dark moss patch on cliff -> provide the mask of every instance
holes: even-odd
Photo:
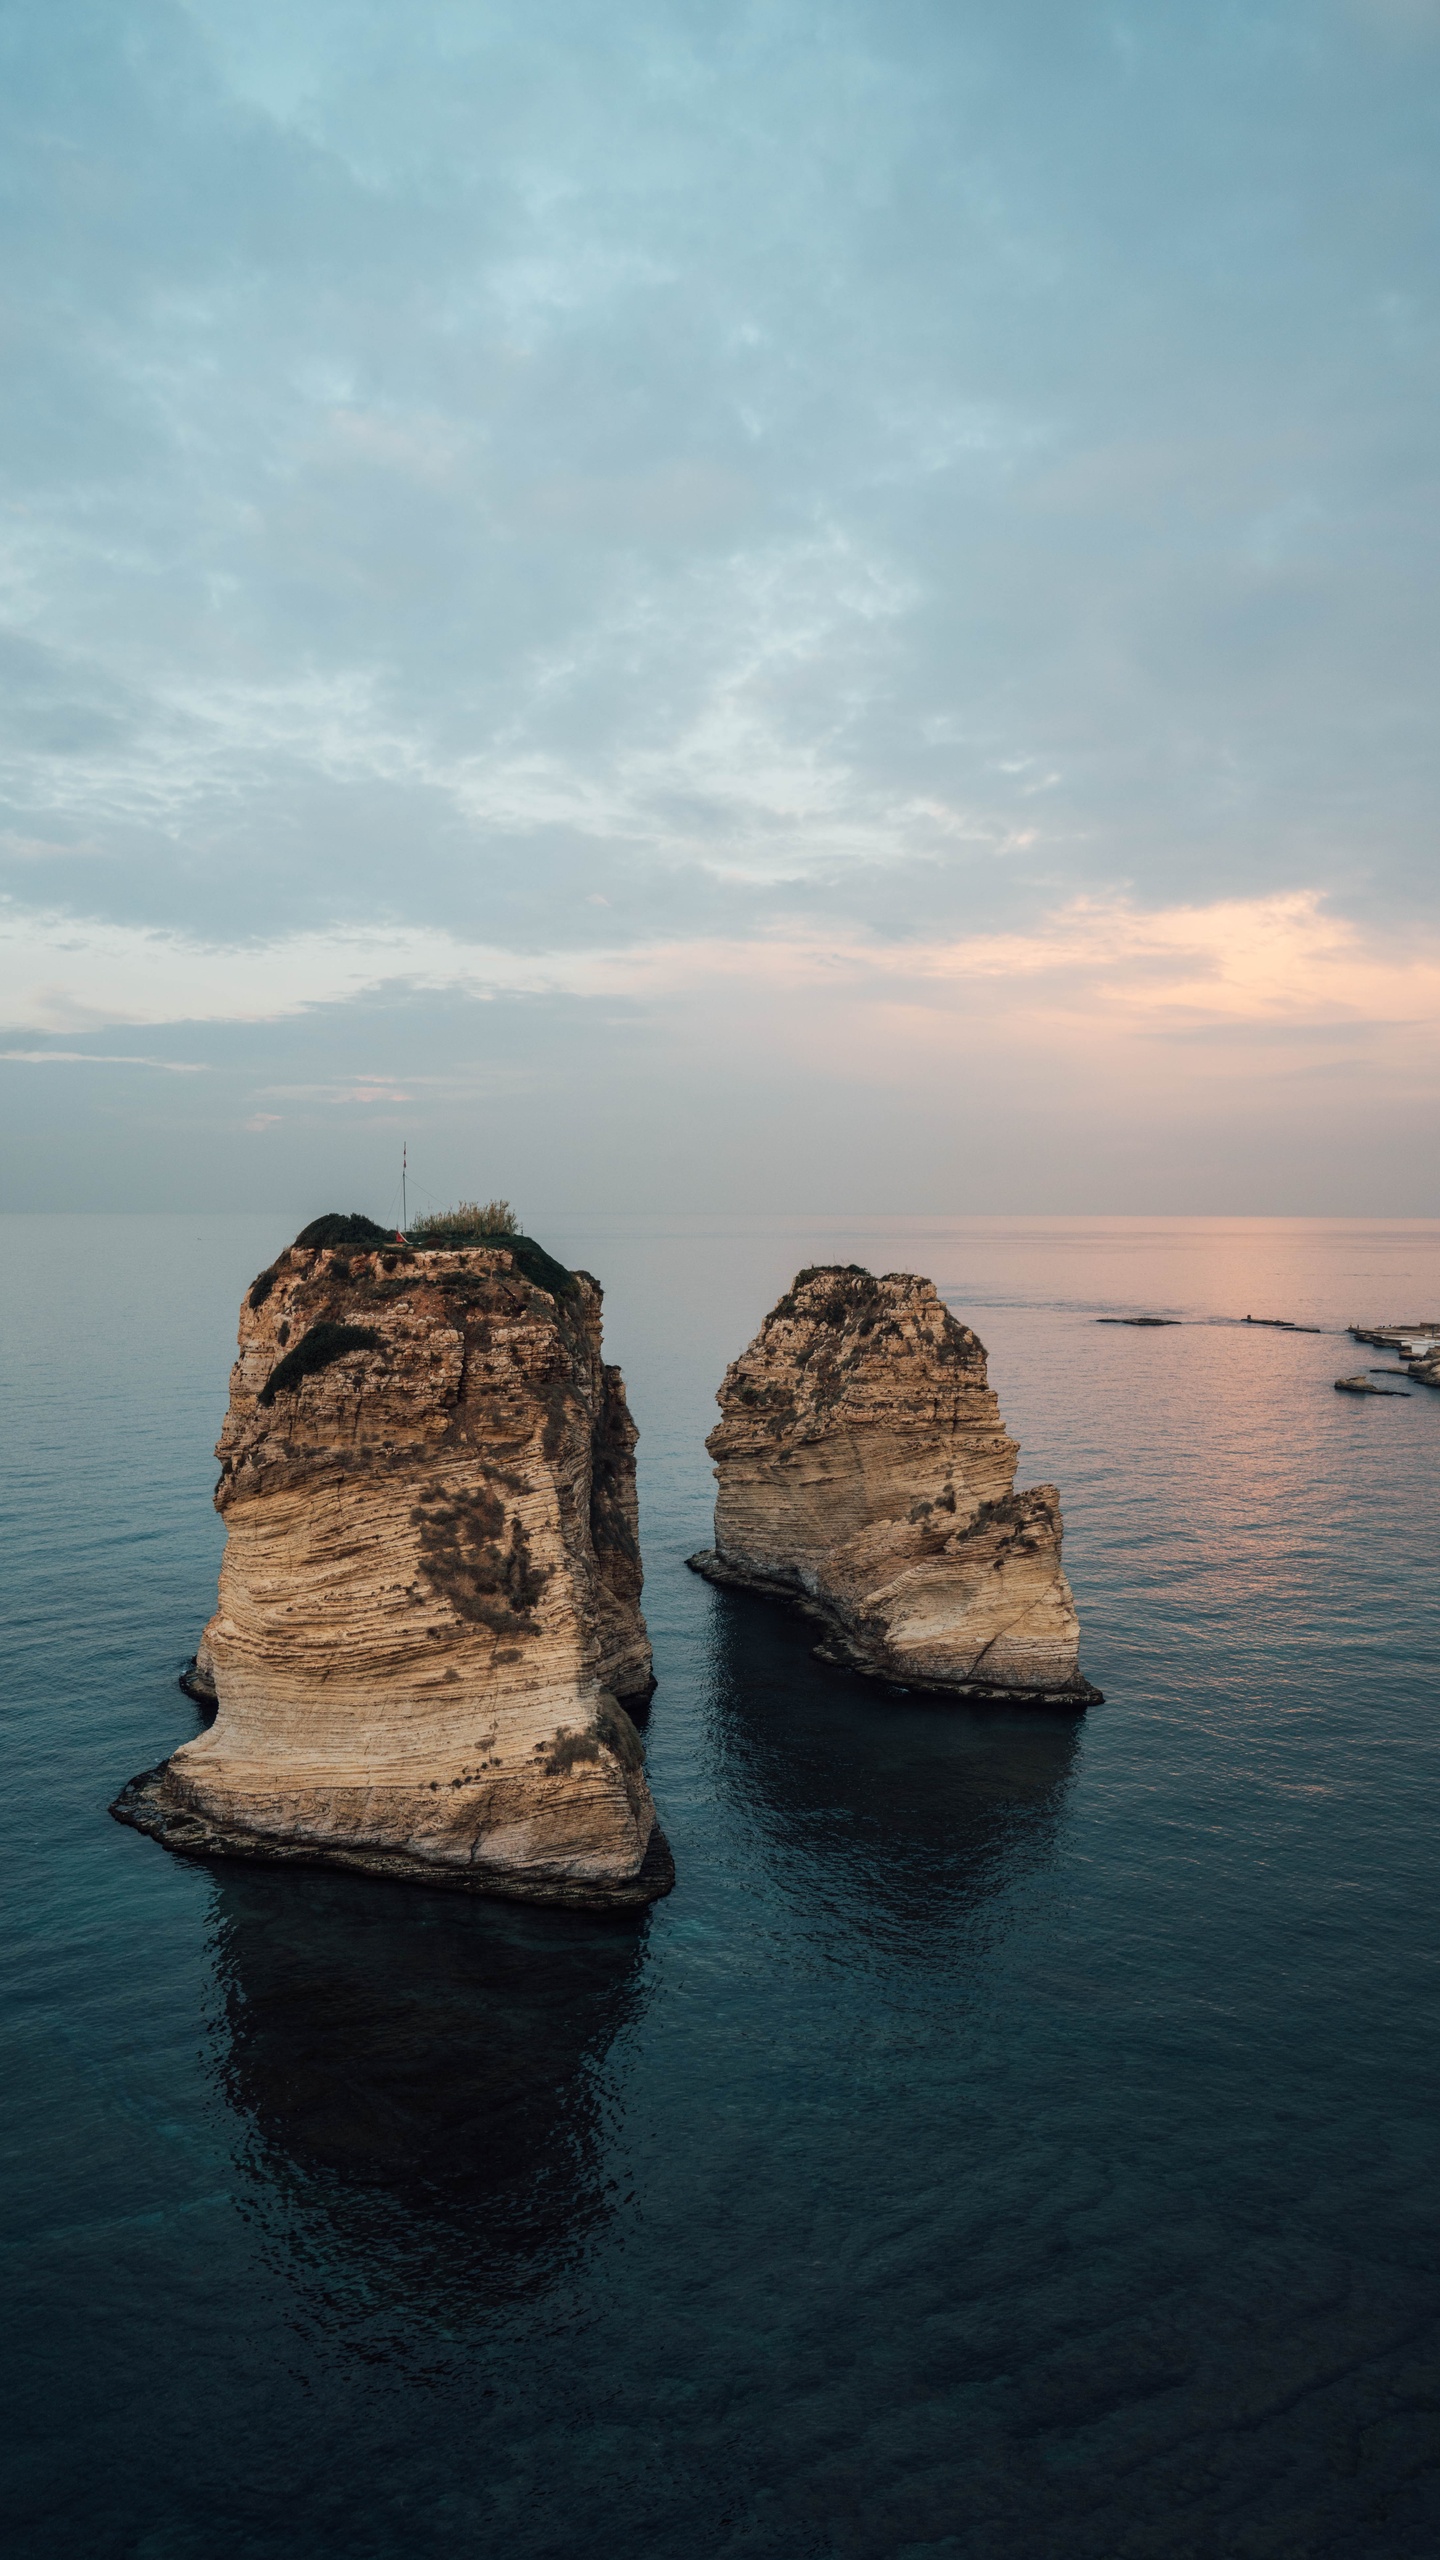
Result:
[[[574,1730],[560,1729],[543,1763],[546,1775],[566,1775],[578,1762],[598,1762],[601,1746],[594,1735]]]
[[[546,1400],[546,1418],[542,1434],[542,1451],[547,1460],[553,1462],[558,1456],[564,1444],[567,1429],[578,1402],[573,1389],[563,1382],[555,1380],[549,1387]]]
[[[816,1282],[830,1281],[836,1284],[824,1299],[806,1306],[805,1313],[817,1321],[841,1325],[859,1300],[875,1295],[878,1286],[872,1274],[863,1266],[853,1264],[844,1266],[807,1266],[797,1273],[791,1285],[766,1318],[764,1330],[777,1321],[793,1317],[798,1311],[799,1293],[809,1290]],[[858,1282],[864,1284],[858,1291],[854,1286]]]
[[[508,1542],[504,1539],[505,1508],[498,1496],[483,1488],[475,1492],[447,1494],[440,1486],[431,1486],[410,1518],[418,1530],[427,1578],[464,1619],[490,1627],[496,1633],[531,1632],[534,1606],[550,1577],[550,1570],[532,1564],[528,1534],[518,1513],[512,1515]]]
[[[597,1715],[597,1731],[602,1742],[615,1753],[623,1768],[633,1775],[643,1770],[645,1762],[645,1749],[640,1734],[629,1716],[616,1699],[602,1704]]]
[[[310,1327],[298,1343],[279,1361],[257,1398],[261,1406],[270,1407],[278,1393],[297,1387],[306,1376],[321,1371],[352,1350],[381,1347],[382,1337],[374,1328],[323,1321]]]
[[[295,1245],[301,1249],[316,1250],[339,1246],[369,1247],[394,1245],[394,1231],[381,1226],[362,1213],[343,1214],[331,1212],[318,1217],[303,1228],[295,1240]]]
[[[273,1266],[257,1276],[248,1293],[248,1304],[251,1312],[257,1312],[273,1291],[279,1276],[278,1267]]]
[[[598,1557],[619,1555],[639,1573],[640,1549],[628,1516],[630,1446],[620,1432],[609,1408],[595,1436],[590,1513],[591,1540]]]
[[[598,1709],[595,1734],[563,1728],[558,1730],[542,1764],[549,1775],[567,1774],[578,1763],[599,1761],[602,1745],[613,1753],[625,1771],[633,1777],[643,1771],[645,1763],[644,1746],[638,1731],[618,1701],[609,1698]],[[537,1754],[545,1748],[537,1745]]]
[[[535,1285],[553,1296],[562,1297],[574,1294],[577,1288],[575,1276],[533,1239],[525,1236],[505,1239],[518,1269]]]

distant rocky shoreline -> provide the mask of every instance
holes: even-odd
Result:
[[[1350,1326],[1352,1339],[1393,1352],[1404,1360],[1404,1374],[1424,1385],[1440,1387],[1440,1319],[1430,1323],[1410,1325],[1387,1325],[1371,1328]]]

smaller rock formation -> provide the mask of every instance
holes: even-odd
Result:
[[[1101,1697],[1078,1671],[1079,1623],[1061,1561],[1062,1519],[1054,1486],[1013,1490],[1019,1448],[1006,1435],[988,1382],[984,1346],[945,1308],[930,1280],[899,1272],[879,1279],[854,1264],[803,1270],[726,1376],[718,1397],[722,1419],[708,1440],[718,1482],[714,1548],[688,1560],[710,1580],[786,1597],[826,1630],[819,1656],[902,1685],[975,1698],[1083,1705]]]
[[[1363,1372],[1334,1380],[1335,1391],[1358,1395],[1381,1396],[1399,1396],[1402,1400],[1409,1394],[1405,1388],[1395,1389],[1377,1386],[1367,1374]]]
[[[215,1500],[228,1528],[218,1603],[184,1685],[218,1709],[210,1729],[125,1788],[111,1811],[181,1853],[324,1863],[514,1898],[596,1907],[650,1901],[674,1883],[626,1701],[647,1701],[654,1684],[642,1614],[632,1424],[619,1371],[601,1359],[600,1286],[518,1235],[451,1250],[416,1250],[361,1217],[316,1220],[252,1285],[243,1303]]]

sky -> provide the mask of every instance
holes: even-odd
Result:
[[[1436,1215],[1440,1029],[1437,196],[1440,191],[1440,0],[523,0],[0,0],[0,1197],[9,1208],[391,1209],[403,1142],[421,1203],[505,1194],[536,1222],[549,1210]]]

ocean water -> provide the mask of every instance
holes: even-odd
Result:
[[[4,1976],[5,2517],[12,2549],[98,2560],[366,2560],[476,2552],[491,2560],[1031,2560],[1430,2560],[1440,2540],[1440,1893],[1440,1395],[1345,1399],[1333,1377],[1384,1359],[1343,1339],[1346,1322],[1440,1316],[1440,1226],[1288,1221],[557,1222],[544,1240],[599,1273],[639,1426],[648,1608],[660,1683],[648,1723],[653,1785],[680,1870],[674,1897],[639,1917],[548,1914],[343,1877],[182,1864],[105,1816],[113,1790],[195,1730],[174,1678],[210,1606],[221,1536],[208,1500],[240,1289],[285,1238],[264,1219],[29,1218],[3,1220]],[[1081,1719],[895,1698],[811,1661],[804,1625],[684,1571],[709,1529],[712,1390],[797,1265],[832,1258],[929,1272],[984,1340],[1025,1481],[1057,1481],[1097,1707]],[[1099,1314],[1183,1315],[1170,1331],[1099,1326]],[[1249,1312],[1330,1328],[1293,1336],[1236,1324]]]

